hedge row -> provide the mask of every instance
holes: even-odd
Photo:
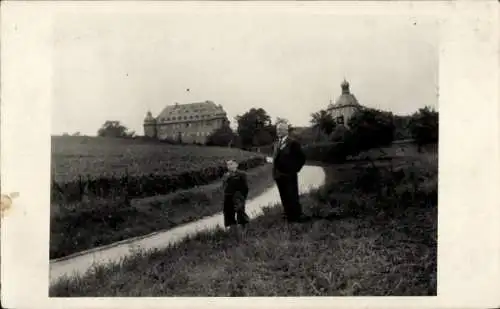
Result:
[[[136,176],[125,175],[106,177],[81,177],[76,181],[67,182],[63,184],[52,181],[51,200],[56,203],[60,202],[64,203],[81,201],[84,196],[89,196],[103,198],[113,198],[126,196],[128,198],[137,198],[157,195],[166,194],[182,189],[188,189],[197,186],[204,185],[221,178],[226,171],[226,166],[223,165],[215,167],[208,167],[200,170],[188,171],[174,175],[153,175],[155,174]],[[266,162],[265,157],[253,157],[240,163],[240,169],[245,170],[260,166]]]
[[[341,142],[328,142],[326,143],[310,144],[303,147],[303,150],[307,160],[309,161],[313,161],[331,163],[340,163],[344,162],[349,154],[349,149],[345,143]]]

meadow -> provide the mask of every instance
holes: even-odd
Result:
[[[153,175],[178,174],[188,171],[196,171],[204,168],[221,166],[227,158],[231,158],[241,162],[256,157],[255,153],[249,152],[234,148],[212,147],[193,145],[175,145],[153,141],[97,137],[74,136],[52,136],[52,177],[55,182],[62,183],[77,180],[80,176],[87,177],[108,177],[128,174],[130,176]]]
[[[237,233],[220,230],[200,233],[166,249],[146,252],[137,251],[120,263],[99,266],[84,275],[64,278],[49,288],[50,297],[85,296],[97,297],[124,296],[429,296],[436,295],[437,279],[437,194],[438,164],[436,148],[420,153],[407,151],[388,160],[368,160],[323,166],[327,175],[326,184],[319,189],[301,196],[301,201],[307,214],[314,218],[310,222],[299,224],[288,224],[281,218],[282,208],[278,205],[266,210],[265,215],[253,220],[247,230]]]
[[[235,159],[243,170],[259,166],[267,161],[263,155],[232,148],[198,146],[194,145],[174,145],[156,141],[91,137],[81,137],[66,136],[52,138],[52,169],[51,202],[65,204],[81,201],[85,198],[96,199],[111,199],[122,198],[126,200],[171,193],[176,191],[210,183],[220,178],[225,171],[225,160],[230,159]]]
[[[53,138],[53,164],[56,174],[63,175],[58,183],[54,180],[52,189],[50,239],[50,259],[60,258],[80,251],[169,228],[219,212],[222,208],[222,199],[221,184],[217,181],[226,170],[225,159],[236,159],[247,173],[251,187],[250,197],[258,195],[272,185],[271,167],[261,155],[230,148],[206,147],[191,145],[173,145],[157,142],[70,136]],[[105,176],[113,173],[120,175],[113,178],[98,176],[98,171],[106,171]],[[140,167],[147,171],[156,170],[158,174],[141,174]],[[96,176],[80,177],[85,172],[90,172]],[[79,181],[62,182],[79,176]],[[63,168],[71,166],[72,162],[76,163],[73,169]],[[124,174],[125,169],[131,172]]]

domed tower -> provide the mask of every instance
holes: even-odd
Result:
[[[144,135],[148,137],[155,138],[157,137],[157,124],[156,120],[152,115],[150,111],[148,111],[146,117],[145,117],[143,126],[144,128]]]
[[[338,124],[344,125],[348,128],[348,121],[356,111],[362,108],[357,99],[350,91],[350,85],[348,81],[344,79],[340,86],[341,86],[341,95],[337,99],[334,104],[330,104],[327,109]]]
[[[342,95],[343,94],[350,94],[350,90],[349,87],[350,85],[348,81],[344,79],[344,80],[341,84]]]

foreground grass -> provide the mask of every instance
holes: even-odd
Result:
[[[49,296],[296,296],[375,295],[407,296],[436,295],[437,159],[432,157],[416,161],[402,160],[386,168],[378,164],[361,166],[355,164],[327,168],[327,184],[321,189],[302,196],[302,203],[315,220],[301,224],[286,224],[281,220],[281,207],[268,209],[265,215],[254,220],[246,231],[241,234],[219,230],[199,234],[165,250],[137,253],[118,264],[98,267],[82,277],[64,278],[50,288]]]
[[[96,207],[97,201],[89,201],[90,205],[87,210],[79,209],[62,215],[53,213],[51,222],[50,255],[51,259],[62,257],[76,252],[104,245],[129,238],[143,235],[165,229],[169,229],[184,223],[190,222],[222,211],[223,195],[220,181],[212,184],[178,192],[168,195],[132,201],[131,205],[127,206],[120,201],[113,203],[102,201],[102,207]],[[259,195],[274,184],[271,175],[272,164],[266,164],[247,171],[250,190],[249,195],[250,199]]]

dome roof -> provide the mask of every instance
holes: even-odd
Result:
[[[156,120],[153,117],[151,112],[149,111],[148,111],[144,121],[147,122],[153,122]]]
[[[343,94],[338,98],[333,106],[334,108],[336,107],[355,106],[360,106],[359,102],[358,101],[354,95],[349,93],[350,94]]]
[[[356,97],[351,93],[349,87],[350,87],[349,82],[344,79],[344,80],[341,84],[342,93],[337,99],[334,104],[330,104],[328,108],[328,109],[332,109],[344,107],[349,106],[356,106],[360,107],[361,106],[358,101]]]

